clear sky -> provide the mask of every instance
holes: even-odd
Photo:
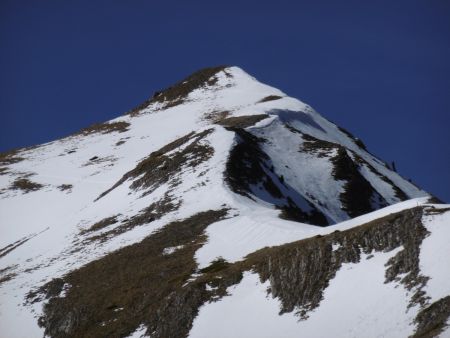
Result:
[[[362,138],[371,152],[387,161],[395,161],[399,172],[426,190],[450,203],[450,2],[446,0],[333,1],[263,1],[220,1],[66,0],[0,0],[0,112],[2,119],[0,134],[0,151],[44,142],[65,136],[93,123],[111,119],[142,102],[156,90],[167,86],[200,68],[222,64],[239,66],[260,80],[274,86],[312,106],[327,118]]]

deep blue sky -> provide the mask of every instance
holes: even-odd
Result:
[[[0,137],[0,151],[44,142],[64,136],[85,126],[112,118],[141,103],[156,90],[176,82],[196,69],[221,64],[238,65],[262,81],[277,87],[311,105],[326,117],[361,137],[372,152],[387,161],[395,160],[399,172],[425,189],[450,203],[450,2],[446,0],[364,1],[244,1],[130,1],[60,0],[50,1],[0,0],[0,111],[2,118]]]

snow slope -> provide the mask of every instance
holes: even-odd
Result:
[[[212,332],[216,332],[215,337],[227,338],[232,337],[265,337],[269,338],[310,337],[318,338],[325,337],[407,337],[414,332],[414,327],[410,323],[414,317],[412,311],[408,312],[406,316],[396,316],[391,314],[405,314],[408,304],[406,290],[392,285],[384,286],[384,265],[395,252],[377,254],[370,259],[363,258],[360,264],[347,264],[341,268],[330,286],[326,289],[323,302],[319,308],[311,314],[308,320],[300,321],[294,313],[279,314],[280,308],[279,301],[267,294],[267,290],[270,286],[270,282],[261,283],[257,274],[246,273],[241,283],[229,289],[230,296],[224,297],[221,301],[206,304],[200,310],[189,336],[201,338],[210,336]],[[383,323],[381,328],[376,323]]]
[[[32,303],[26,299],[28,295],[46,283],[156,233],[170,222],[185,219],[207,210],[228,209],[228,217],[208,226],[205,232],[208,239],[194,254],[199,269],[207,267],[220,256],[230,263],[239,261],[256,250],[352,228],[395,212],[426,204],[429,195],[406,180],[364,149],[360,141],[327,120],[306,104],[258,81],[237,67],[225,67],[209,72],[205,79],[199,73],[160,93],[133,112],[60,140],[2,155],[0,160],[0,325],[2,337],[41,337],[45,330],[36,324],[46,300],[41,298]],[[246,273],[244,279],[230,290],[231,296],[201,308],[193,327],[192,336],[201,336],[219,322],[221,311],[234,313],[236,308],[256,307],[261,303],[261,312],[257,320],[272,328],[255,332],[242,321],[246,319],[235,312],[232,326],[222,328],[225,335],[238,331],[244,336],[266,334],[269,338],[275,328],[289,336],[300,329],[311,333],[334,310],[332,298],[351,287],[344,281],[365,278],[360,282],[376,288],[396,306],[403,308],[408,299],[404,289],[382,284],[383,265],[393,252],[377,254],[362,264],[344,265],[326,292],[326,300],[306,322],[299,322],[294,314],[277,315],[277,300],[265,297],[267,283],[259,283],[255,274]],[[447,214],[426,217],[423,222],[431,234],[424,242],[421,254],[421,269],[430,279],[426,291],[434,302],[448,294],[445,281],[450,274],[443,267],[448,249]],[[357,335],[378,320],[392,328],[383,336],[406,335],[414,331],[411,320],[418,310],[400,318],[395,322],[383,315],[384,308],[369,294],[369,289],[360,289],[371,306],[357,311],[376,309],[371,316],[359,321],[356,312],[348,315],[349,324],[335,323],[327,328],[344,336]],[[237,164],[248,168],[237,176],[229,167]],[[327,228],[314,225],[315,218],[332,225]],[[166,255],[172,255],[176,248],[167,246]],[[135,335],[145,331],[140,325]]]

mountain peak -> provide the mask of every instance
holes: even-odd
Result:
[[[252,95],[250,91],[261,90],[265,92],[271,87],[262,84],[239,67],[235,66],[217,66],[213,67],[204,68],[193,73],[185,78],[166,88],[155,92],[152,97],[147,100],[127,113],[131,115],[135,115],[149,107],[164,108],[168,108],[177,106],[189,100],[189,96],[201,93],[206,97],[210,97],[212,92],[218,92],[222,89],[234,87],[239,87],[235,94],[244,95]],[[260,99],[262,100],[272,97],[277,97],[279,94],[286,95],[274,88],[270,91],[276,93],[271,96],[270,93]],[[197,95],[195,99],[201,99],[201,95]],[[231,97],[230,100],[237,99],[236,97]]]
[[[418,273],[418,239],[427,244],[426,222],[445,217],[446,208],[426,205],[430,195],[403,178],[382,161],[368,152],[361,141],[326,119],[306,104],[258,81],[238,67],[218,66],[201,70],[161,91],[129,113],[107,122],[89,127],[74,135],[45,144],[0,155],[0,228],[0,287],[3,292],[0,308],[0,326],[7,337],[35,337],[124,336],[141,329],[157,337],[186,337],[201,306],[226,295],[230,286],[246,287],[258,280],[249,271],[260,276],[261,288],[271,287],[273,298],[281,301],[283,312],[299,312],[306,321],[310,310],[319,309],[323,298],[328,299],[326,288],[345,265],[368,261],[372,253],[377,257],[367,263],[379,271],[374,288],[385,291],[385,270],[390,269],[388,282],[393,283],[400,278],[398,271],[414,273],[411,282],[398,282],[399,289],[416,287],[422,311],[429,300],[424,294],[427,278]],[[409,295],[397,314],[404,322]],[[427,276],[443,279],[442,274],[431,271]],[[318,333],[322,328],[311,322]]]

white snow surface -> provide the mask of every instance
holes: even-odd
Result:
[[[334,337],[358,338],[363,337],[407,337],[414,332],[414,327],[411,323],[417,313],[417,308],[407,309],[409,299],[407,291],[400,285],[392,283],[384,284],[385,276],[385,263],[402,248],[386,253],[376,253],[370,258],[366,255],[361,256],[361,262],[357,264],[344,263],[326,290],[320,306],[310,314],[308,320],[300,320],[295,312],[278,315],[281,307],[279,300],[268,294],[267,290],[270,285],[268,281],[261,283],[258,275],[250,272],[245,272],[243,279],[239,284],[228,288],[229,295],[216,302],[208,303],[202,306],[190,332],[189,338],[204,338],[213,336],[219,338],[236,338],[255,337],[274,338],[307,337],[313,338]]]
[[[267,296],[267,290],[269,282],[261,283],[258,275],[249,272],[245,272],[241,283],[228,289],[230,296],[224,297],[220,301],[206,304],[201,307],[198,315],[194,321],[193,327],[190,332],[189,337],[194,338],[204,338],[213,336],[217,338],[244,337],[259,337],[264,338],[277,337],[281,338],[286,337],[294,337],[293,333],[298,334],[298,318],[291,313],[279,316],[279,304],[278,300]]]
[[[449,262],[450,252],[450,247],[449,243],[450,235],[450,210],[440,214],[431,214],[423,216],[423,222],[430,234],[422,243],[420,254],[420,269],[424,275],[430,277],[425,288],[428,296],[431,297],[431,303],[449,295],[450,295],[450,266]],[[437,208],[448,208],[449,206],[434,206]]]
[[[147,329],[145,325],[142,324],[130,335],[126,338],[140,338],[149,337],[145,334]]]
[[[418,206],[426,205],[427,198],[418,198],[399,203],[328,227],[320,228],[311,225],[283,220],[276,217],[276,211],[272,210],[261,210],[253,205],[254,211],[248,211],[243,215],[229,219],[214,223],[207,228],[208,242],[199,249],[196,253],[196,258],[200,268],[206,267],[218,257],[222,257],[228,261],[233,262],[241,260],[249,254],[264,247],[275,246],[318,235],[325,235],[333,232],[337,230],[342,231],[361,225],[385,216]]]
[[[43,329],[38,327],[37,320],[42,310],[42,301],[31,305],[24,304],[27,293],[51,280],[122,247],[139,241],[172,221],[186,218],[203,211],[229,208],[229,218],[213,224],[207,228],[208,242],[195,253],[199,268],[204,267],[219,256],[232,263],[263,247],[278,245],[317,235],[350,228],[385,215],[426,203],[429,195],[390,170],[379,160],[356,145],[353,140],[303,102],[289,97],[279,90],[261,83],[237,67],[231,67],[217,74],[218,82],[213,86],[192,91],[183,104],[168,108],[160,103],[152,103],[135,116],[125,115],[109,122],[126,122],[130,124],[127,131],[104,134],[75,135],[21,151],[18,155],[25,160],[7,165],[7,173],[0,176],[0,249],[24,239],[15,249],[0,257],[0,278],[12,277],[0,284],[0,327],[2,337],[43,337]],[[311,203],[336,224],[325,228],[280,219],[273,204],[256,196],[252,199],[233,193],[223,179],[229,152],[237,141],[233,132],[212,123],[206,115],[227,110],[233,116],[269,114],[268,118],[247,129],[250,133],[267,139],[262,149],[270,156],[276,175],[283,175],[286,185],[301,196],[304,204]],[[396,204],[350,220],[341,207],[338,197],[344,183],[332,179],[329,159],[312,156],[298,151],[304,141],[300,134],[290,131],[286,125],[320,139],[339,144],[354,152],[403,191],[411,200],[400,203],[391,186],[367,169],[362,170],[363,175],[387,202]],[[185,167],[178,178],[180,183],[174,187],[163,184],[149,194],[130,189],[131,181],[126,181],[98,200],[99,195],[113,186],[121,177],[152,152],[193,131],[198,132],[210,128],[214,130],[201,142],[214,148],[214,156],[194,169]],[[290,334],[303,326],[306,331],[309,326],[290,313],[279,317],[277,300],[266,296],[267,284],[260,284],[255,274],[247,274],[242,282],[233,289],[233,295],[203,308],[201,314],[222,306],[224,311],[241,306],[250,310],[229,313],[231,319],[262,306],[258,316],[267,328],[267,336],[277,328],[278,334]],[[448,270],[442,269],[449,248],[448,215],[426,217],[425,222],[431,234],[426,240],[421,258],[421,268],[432,276],[427,291],[434,299],[450,293],[444,280],[450,276]],[[181,204],[178,209],[153,222],[134,228],[103,243],[84,243],[86,236],[79,233],[102,219],[117,215],[119,220],[130,218],[151,204],[161,199],[167,193]],[[357,278],[354,271],[373,271],[370,276],[380,273],[383,263],[391,253],[384,253],[351,268],[343,267],[329,288],[332,296],[344,283],[344,279]],[[12,181],[24,177],[43,185],[42,189],[27,193],[10,189]],[[380,287],[376,291],[394,301],[404,297],[402,289],[391,290],[392,285],[379,285],[377,276],[373,282]],[[399,332],[408,332],[407,315],[392,325]],[[204,318],[200,314],[191,334],[198,337],[202,334]],[[261,103],[260,100],[271,95],[281,96],[281,99]],[[331,303],[323,311],[329,315],[334,308]],[[99,233],[113,229],[120,223],[103,228]],[[64,184],[73,186],[66,190],[57,188]],[[355,333],[363,327],[355,321]],[[244,327],[242,332],[250,332],[253,328]],[[212,310],[211,319],[220,315]],[[135,335],[144,334],[142,326]],[[167,248],[168,255],[177,248]],[[398,306],[403,307],[403,300],[399,300]]]

